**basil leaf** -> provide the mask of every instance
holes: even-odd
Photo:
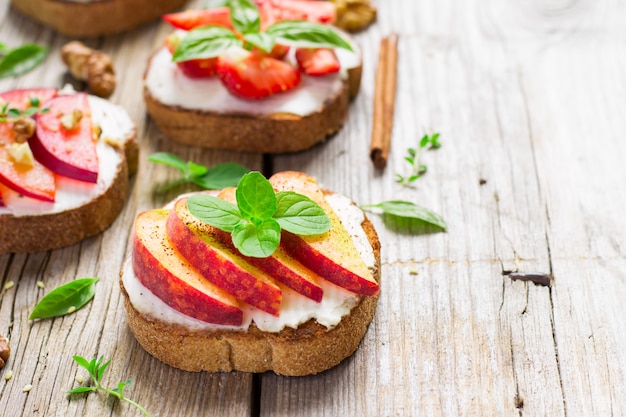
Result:
[[[97,278],[82,278],[69,282],[58,287],[43,297],[33,310],[29,318],[30,320],[47,318],[61,316],[77,310],[82,307],[94,297],[95,293],[95,284],[100,280]]]
[[[9,50],[7,46],[5,44],[1,43],[0,44],[0,57],[4,56]]]
[[[280,226],[276,220],[269,218],[258,225],[245,221],[240,222],[233,230],[232,235],[233,244],[243,255],[253,257],[262,258],[270,256],[276,249],[280,242]]]
[[[272,25],[266,29],[265,33],[281,39],[281,43],[289,44],[297,47],[320,48],[340,48],[352,51],[353,49],[349,43],[333,29],[330,26],[308,21],[280,21]]]
[[[205,174],[199,177],[193,178],[192,181],[196,184],[206,189],[220,189],[228,187],[235,187],[238,183],[243,175],[250,171],[246,167],[235,163],[230,162],[228,163],[219,164],[207,170]]]
[[[243,34],[248,33],[258,33],[260,30],[260,18],[258,10],[255,4],[249,0],[230,0],[228,4],[230,8],[230,18],[235,30]]]
[[[180,62],[195,59],[203,59],[217,57],[224,51],[230,47],[236,45],[242,45],[242,41],[238,39],[234,33],[225,27],[211,25],[197,28],[189,31],[181,41],[172,58],[173,62]]]
[[[150,155],[147,159],[151,162],[163,164],[174,168],[178,170],[184,174],[187,168],[187,164],[179,157],[173,154],[165,152],[158,152]]]
[[[207,167],[195,163],[191,161],[188,161],[186,168],[186,176],[191,177],[198,177],[204,175],[207,171]]]
[[[275,43],[275,38],[264,33],[249,33],[244,35],[244,39],[249,43],[264,51],[268,53],[271,52],[274,47]]]
[[[272,217],[276,210],[276,196],[273,188],[270,182],[259,172],[253,171],[243,176],[238,184],[236,192],[236,197],[237,205],[242,216],[254,223],[268,219]]]
[[[311,235],[324,233],[330,229],[331,225],[330,220],[322,208],[308,197],[301,194],[290,191],[276,193],[277,205],[277,209],[273,217],[277,220],[281,228],[295,234],[302,235]]]
[[[441,216],[430,210],[408,201],[398,200],[393,200],[371,205],[365,205],[360,207],[366,210],[375,209],[382,210],[382,214],[398,217],[419,220],[433,225],[445,230],[447,226],[444,220]]]
[[[26,44],[19,47],[9,50],[0,62],[0,78],[16,77],[30,71],[43,62],[47,55],[48,51],[47,47],[34,44]]]
[[[234,204],[227,202],[216,197],[202,194],[191,195],[187,200],[187,206],[192,215],[202,221],[227,232],[232,232],[234,227],[243,219],[237,208]]]

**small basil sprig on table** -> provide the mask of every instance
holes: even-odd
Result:
[[[78,310],[88,303],[95,296],[95,284],[100,280],[97,278],[80,278],[62,285],[54,289],[43,297],[33,310],[29,318],[31,320],[48,318],[66,315]]]
[[[400,174],[396,174],[396,181],[402,185],[406,186],[415,181],[425,174],[427,170],[427,166],[420,163],[420,158],[422,151],[428,147],[428,149],[437,149],[441,147],[439,140],[440,133],[435,133],[431,135],[426,134],[422,137],[419,143],[419,147],[417,149],[413,148],[407,148],[407,156],[403,159],[411,165],[411,172],[407,177]]]
[[[242,177],[237,187],[236,194],[237,205],[212,196],[201,194],[190,196],[186,203],[192,215],[204,222],[231,234],[234,245],[243,255],[262,258],[270,256],[279,245],[281,229],[300,235],[314,235],[324,233],[330,229],[330,220],[321,207],[309,198],[301,194],[289,191],[275,192],[270,182],[258,172],[250,172]]]
[[[397,200],[392,200],[390,201],[385,201],[377,204],[363,205],[361,207],[362,209],[389,216],[408,219],[418,220],[435,226],[445,230],[447,227],[443,218],[436,213],[430,210],[409,201]]]
[[[166,165],[181,171],[182,177],[173,181],[160,189],[159,191],[167,191],[177,186],[187,183],[193,183],[205,189],[221,189],[227,187],[236,186],[238,182],[245,173],[249,172],[249,169],[239,164],[231,162],[216,165],[211,168],[197,164],[191,161],[185,162],[179,157],[173,154],[164,152],[158,152],[149,156],[148,160],[152,162]]]
[[[242,46],[248,49],[256,47],[266,52],[271,52],[277,42],[298,47],[317,48],[340,48],[352,50],[351,45],[330,26],[308,21],[282,21],[272,24],[261,33],[260,15],[257,7],[252,0],[229,0],[226,5],[230,8],[231,21],[236,33],[227,28],[213,25],[196,28],[188,32],[181,41],[174,53],[172,59],[175,63],[195,59],[215,58],[231,46]]]
[[[30,71],[36,67],[44,61],[48,53],[48,47],[35,44],[27,44],[11,49],[2,44],[0,47],[0,78],[17,77]]]
[[[146,416],[151,417],[147,410],[137,403],[124,396],[123,389],[127,386],[131,384],[131,380],[121,381],[115,389],[110,389],[103,387],[101,382],[104,372],[110,364],[110,360],[103,363],[103,357],[96,359],[95,358],[90,361],[83,357],[79,356],[73,356],[74,361],[80,366],[86,369],[90,376],[94,385],[90,386],[84,386],[72,389],[67,391],[68,394],[86,393],[100,390],[110,395],[128,403],[134,406]]]
[[[49,108],[40,109],[40,99],[36,97],[30,97],[30,107],[23,111],[19,110],[20,109],[10,107],[11,103],[5,103],[0,109],[0,123],[3,123],[13,121],[17,119],[29,117],[33,116],[36,114],[44,114],[49,112]]]

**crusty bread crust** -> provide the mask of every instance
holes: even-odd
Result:
[[[300,376],[318,373],[335,366],[354,352],[362,340],[371,321],[377,304],[378,296],[363,297],[357,306],[332,329],[328,330],[313,319],[301,325],[296,329],[286,328],[277,333],[263,332],[253,325],[246,331],[191,331],[179,325],[173,325],[145,315],[134,308],[125,289],[120,274],[120,283],[128,318],[129,327],[142,347],[149,353],[163,362],[177,368],[194,372],[203,371],[214,372],[235,370],[256,373],[269,371],[288,376]],[[374,250],[376,262],[374,274],[375,279],[380,283],[380,244],[376,231],[367,217],[362,225]]]
[[[17,10],[44,24],[52,27],[62,34],[74,37],[93,37],[118,33],[152,21],[166,13],[174,11],[184,5],[187,0],[104,0],[88,3],[78,3],[69,1],[53,0],[11,0],[13,7]]]
[[[137,170],[138,145],[136,135],[136,129],[133,129],[132,136],[127,137],[122,149],[118,148],[121,159],[111,186],[104,193],[80,207],[52,214],[17,216],[6,214],[0,215],[0,254],[9,253],[26,253],[46,251],[72,245],[86,238],[99,233],[111,225],[121,211],[126,201],[129,191],[129,176]]]

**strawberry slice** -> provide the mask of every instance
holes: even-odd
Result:
[[[261,18],[263,29],[274,23],[285,20],[307,20],[319,23],[333,23],[336,18],[336,10],[335,5],[331,2],[311,0],[256,0]]]
[[[182,73],[191,78],[207,78],[215,75],[217,67],[217,58],[209,58],[205,59],[197,59],[179,62],[176,63]],[[168,36],[165,41],[167,48],[171,54],[174,54],[181,40],[179,36],[175,33]]]
[[[91,115],[87,94],[83,93],[59,96],[45,103],[44,106],[50,108],[49,112],[37,115],[37,123],[36,134],[30,138],[29,143],[34,156],[47,167],[60,175],[86,182],[96,183],[98,175],[98,158],[92,130]]]
[[[32,165],[28,164],[17,163],[11,155],[10,150],[15,143],[16,134],[13,128],[13,122],[0,122],[0,183],[22,195],[43,201],[54,202],[56,188],[54,174],[44,166],[36,160],[32,161]],[[30,107],[35,98],[42,103],[57,95],[57,89],[25,89],[23,90],[15,90],[0,94],[0,107],[9,102],[9,108],[16,108],[23,111]]]
[[[227,90],[234,95],[247,99],[262,99],[274,94],[285,92],[294,88],[299,84],[301,77],[300,72],[290,64],[270,57],[256,54],[238,47],[233,47],[224,52],[218,59],[217,70],[218,76]]]
[[[296,60],[301,71],[308,75],[317,76],[321,76],[340,71],[340,63],[335,53],[332,49],[320,48],[298,48],[295,54]]]
[[[213,25],[221,26],[233,29],[230,19],[229,7],[218,7],[218,8],[194,10],[189,10],[181,12],[163,15],[163,20],[167,22],[175,28],[186,30],[190,30],[200,26]]]

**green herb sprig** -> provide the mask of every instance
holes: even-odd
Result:
[[[297,47],[318,48],[340,48],[352,50],[350,44],[334,30],[330,26],[308,21],[282,21],[274,23],[261,32],[260,14],[256,5],[250,0],[229,0],[226,5],[230,8],[231,22],[236,32],[224,27],[212,25],[196,28],[188,32],[181,41],[174,53],[172,59],[175,63],[195,59],[204,59],[217,57],[229,47],[237,45],[250,50],[255,47],[269,53],[277,42]]]
[[[75,388],[67,391],[68,394],[87,393],[97,391],[101,391],[128,403],[135,407],[145,415],[145,416],[150,417],[150,415],[146,409],[134,401],[124,396],[123,391],[125,387],[131,384],[131,380],[121,381],[115,389],[110,389],[103,387],[101,382],[104,373],[111,361],[109,360],[103,363],[103,357],[96,359],[95,358],[90,361],[80,356],[73,356],[74,361],[80,366],[86,369],[90,376],[94,385]]]
[[[428,149],[437,149],[442,146],[439,140],[440,133],[435,133],[431,135],[426,134],[421,138],[418,148],[407,148],[407,155],[404,159],[411,165],[411,172],[407,177],[400,174],[396,174],[396,181],[404,186],[411,184],[422,176],[427,172],[427,166],[420,163],[420,158],[422,151],[428,147]]]
[[[197,164],[191,161],[185,162],[179,157],[173,154],[164,152],[158,152],[149,156],[148,160],[152,162],[166,165],[181,171],[182,177],[171,182],[165,185],[158,190],[164,192],[186,183],[193,183],[204,189],[221,189],[227,187],[236,186],[243,175],[250,171],[246,167],[232,162],[215,165],[211,168]]]
[[[13,121],[22,118],[31,117],[37,114],[43,114],[47,113],[51,109],[47,108],[40,109],[41,103],[39,97],[31,97],[29,102],[30,106],[26,110],[22,111],[16,108],[10,107],[10,103],[5,103],[0,109],[0,123],[4,123]]]
[[[192,214],[200,220],[231,234],[234,246],[244,255],[254,257],[269,257],[279,245],[281,229],[300,235],[314,235],[324,233],[330,229],[330,220],[321,207],[309,198],[301,194],[289,191],[275,192],[270,182],[258,172],[253,171],[243,176],[239,182],[236,192],[237,205],[212,196],[197,194],[188,198],[187,206]]]
[[[0,79],[20,76],[30,71],[42,63],[45,59],[49,50],[47,47],[35,44],[25,44],[10,50],[5,44],[0,44]]]
[[[376,204],[362,205],[361,208],[375,213],[389,216],[399,218],[409,219],[421,221],[435,226],[445,230],[447,227],[443,218],[438,214],[430,210],[409,201],[399,200],[391,200]]]
[[[61,316],[72,313],[78,310],[88,303],[95,296],[95,284],[100,280],[97,278],[82,278],[71,281],[56,288],[45,295],[35,307],[29,317],[30,320],[39,319]]]

